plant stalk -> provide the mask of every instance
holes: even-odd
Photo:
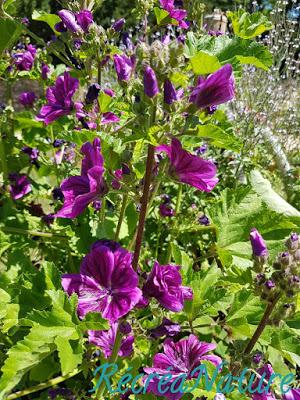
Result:
[[[124,217],[127,205],[128,199],[128,193],[126,193],[123,195],[123,199],[120,213],[117,227],[115,235],[115,241],[118,241],[119,235],[121,230],[122,224]]]
[[[119,328],[122,320],[120,320],[117,330],[116,338],[115,341],[111,357],[109,359],[109,364],[115,364],[117,360],[118,356],[118,354],[121,344],[122,339],[122,335]],[[105,397],[103,397],[106,387],[104,379],[101,383],[101,384],[95,394],[95,398],[101,400]]]
[[[75,369],[74,371],[64,376],[60,376],[52,379],[48,381],[29,388],[21,391],[16,392],[12,394],[7,397],[7,400],[12,400],[17,399],[24,396],[43,390],[56,385],[64,381],[73,377],[78,374],[83,370],[79,369]]]
[[[58,235],[51,233],[36,231],[32,230],[28,230],[19,228],[11,227],[0,227],[0,231],[1,229],[3,232],[15,234],[21,234],[35,236],[53,239],[56,238],[63,239],[67,239],[67,237],[66,236]]]
[[[155,149],[153,145],[149,144],[148,149],[147,161],[146,166],[146,171],[144,179],[144,185],[143,194],[141,200],[141,208],[139,221],[137,231],[133,261],[132,265],[134,270],[137,269],[143,238],[145,223],[149,198],[150,187],[154,160]]]
[[[245,349],[244,352],[245,355],[250,354],[261,335],[263,331],[268,323],[270,317],[280,298],[280,294],[279,292],[273,301],[273,302],[269,303],[267,306],[263,316],[257,328]]]

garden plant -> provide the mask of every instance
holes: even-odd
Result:
[[[15,1],[0,0],[0,372],[0,399],[63,399],[274,400],[299,400],[300,332],[300,236],[299,187],[299,111],[296,106],[299,96],[299,28],[286,9],[289,3],[280,0],[271,13],[240,8],[227,12],[229,28],[227,33],[211,29],[203,23],[205,5],[195,0],[136,0],[126,13],[136,26],[129,26],[125,17],[104,26],[94,17],[102,4],[96,0],[61,1],[57,15],[34,9],[32,16],[16,15]],[[37,22],[52,31],[47,41],[31,29],[32,23]]]

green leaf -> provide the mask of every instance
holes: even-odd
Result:
[[[112,97],[103,92],[101,92],[98,97],[100,109],[103,114],[109,110],[109,106],[113,100]]]
[[[197,136],[203,138],[210,139],[212,145],[217,147],[234,151],[239,152],[242,146],[242,144],[238,138],[234,136],[231,130],[225,130],[218,126],[213,124],[208,124],[204,125],[197,125]]]
[[[185,309],[187,316],[189,320],[193,320],[198,317],[203,307],[207,302],[207,295],[212,289],[215,290],[215,285],[219,278],[221,274],[220,269],[214,264],[206,270],[195,273],[191,279],[191,283],[188,284],[193,290],[193,300],[189,301],[186,301]]]
[[[6,359],[2,368],[2,375],[0,381],[0,400],[18,384],[24,375],[56,350],[58,350],[62,366],[62,371],[69,371],[72,366],[76,366],[80,363],[83,350],[81,345],[82,337],[78,327],[79,320],[76,313],[77,305],[77,296],[68,297],[63,291],[57,291],[51,290],[47,292],[52,301],[52,307],[51,311],[45,311],[36,310],[31,312],[22,322],[24,326],[31,326],[29,334],[22,340],[18,342],[9,349]],[[72,344],[68,342],[73,340]]]
[[[233,321],[237,319],[244,318],[250,322],[253,322],[253,318],[255,321],[259,321],[260,316],[262,313],[263,307],[261,301],[259,297],[253,295],[251,291],[245,289],[235,294],[234,300],[227,316],[226,320],[229,325]]]
[[[300,217],[300,212],[291,205],[272,189],[271,183],[267,179],[263,177],[259,170],[253,170],[250,174],[250,182],[252,186],[255,191],[262,199],[268,206],[271,209],[279,213],[287,216],[296,217]]]
[[[252,252],[249,240],[249,233],[252,227],[256,227],[265,238],[270,254],[271,258],[275,257],[278,252],[282,250],[284,240],[296,226],[293,221],[283,215],[279,214],[268,208],[261,197],[250,187],[247,187],[236,190],[225,189],[221,194],[220,203],[212,206],[209,211],[209,215],[212,221],[216,225],[217,231],[217,251],[221,261],[226,266],[234,265],[240,268],[246,268],[251,267],[251,263]]]
[[[168,12],[166,10],[156,7],[154,7],[154,11],[156,18],[158,26],[159,25],[165,25],[171,22],[171,19]]]
[[[83,350],[82,346],[74,346],[75,348],[71,347],[70,339],[58,336],[55,340],[55,344],[56,344],[61,367],[62,374],[65,375],[75,370],[78,365],[82,363]]]
[[[107,321],[103,318],[102,318],[100,313],[92,312],[86,314],[85,318],[81,321],[79,326],[82,331],[91,330],[107,330],[109,329],[109,325]]]
[[[32,15],[32,19],[37,21],[41,21],[47,23],[56,34],[59,35],[60,33],[56,31],[54,27],[57,23],[61,22],[61,20],[59,16],[55,14],[50,14],[35,10],[34,11]]]
[[[22,25],[8,18],[5,18],[1,17],[0,20],[0,53],[1,53],[5,50],[9,50],[14,44],[18,39],[21,34],[23,29]]]
[[[241,9],[235,12],[228,12],[227,15],[232,22],[233,32],[234,30],[235,35],[240,37],[244,39],[251,39],[262,34],[263,33],[273,28],[272,24],[264,14],[258,12],[251,14]]]
[[[199,75],[205,75],[210,74],[216,71],[221,68],[221,65],[217,57],[206,52],[202,51],[200,51],[194,56],[190,59],[190,61],[194,74]]]

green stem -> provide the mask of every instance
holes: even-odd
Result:
[[[19,228],[11,227],[0,227],[0,228],[3,232],[10,233],[14,234],[14,233],[41,237],[55,239],[53,238],[66,239],[67,241],[67,237],[66,236],[58,235],[51,233],[36,231],[32,230],[28,230]]]
[[[2,137],[2,133],[0,131],[0,157],[2,169],[4,182],[6,183],[7,182],[8,174],[8,169],[7,165],[5,148]]]
[[[120,213],[117,227],[115,235],[115,241],[118,241],[119,235],[121,230],[122,224],[124,217],[127,205],[128,199],[128,195],[126,192],[123,196],[123,199]]]
[[[121,344],[122,339],[122,335],[119,328],[121,323],[122,323],[122,320],[120,320],[117,330],[116,338],[115,341],[113,349],[112,354],[109,360],[109,364],[115,364],[117,360],[119,351]],[[104,379],[96,392],[95,397],[97,399],[102,400],[105,398],[103,397],[106,387],[106,383]]]
[[[77,369],[72,372],[64,376],[60,376],[52,379],[48,381],[32,387],[12,394],[7,397],[7,400],[12,400],[40,391],[59,384],[59,383],[64,382],[64,381],[73,377],[78,374],[82,371],[81,369]]]
[[[167,264],[170,263],[172,254],[172,245],[171,247],[172,242],[173,232],[176,220],[174,219],[173,218],[170,229],[170,239],[168,247],[167,256],[167,261],[166,259]],[[176,204],[175,209],[175,216],[177,217],[178,214],[180,210],[182,199],[182,189],[183,187],[180,183],[178,189]]]

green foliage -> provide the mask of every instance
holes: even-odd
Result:
[[[243,39],[251,39],[262,34],[264,32],[272,29],[272,24],[266,16],[259,12],[254,13],[250,14],[241,9],[237,10],[239,11],[233,12],[228,12],[227,14],[232,23],[233,28],[235,35]]]
[[[54,28],[54,27],[57,23],[61,21],[61,20],[56,14],[52,14],[42,13],[36,10],[35,9],[32,15],[32,19],[37,21],[41,21],[47,23],[55,33],[57,32]]]
[[[13,46],[20,36],[22,32],[23,26],[18,23],[14,21],[11,19],[3,17],[0,17],[0,54],[5,50],[10,50],[12,46]]]
[[[193,71],[196,75],[206,75],[214,72],[218,70],[221,66],[220,62],[219,62],[217,57],[202,51],[200,51],[194,56],[190,60]]]

